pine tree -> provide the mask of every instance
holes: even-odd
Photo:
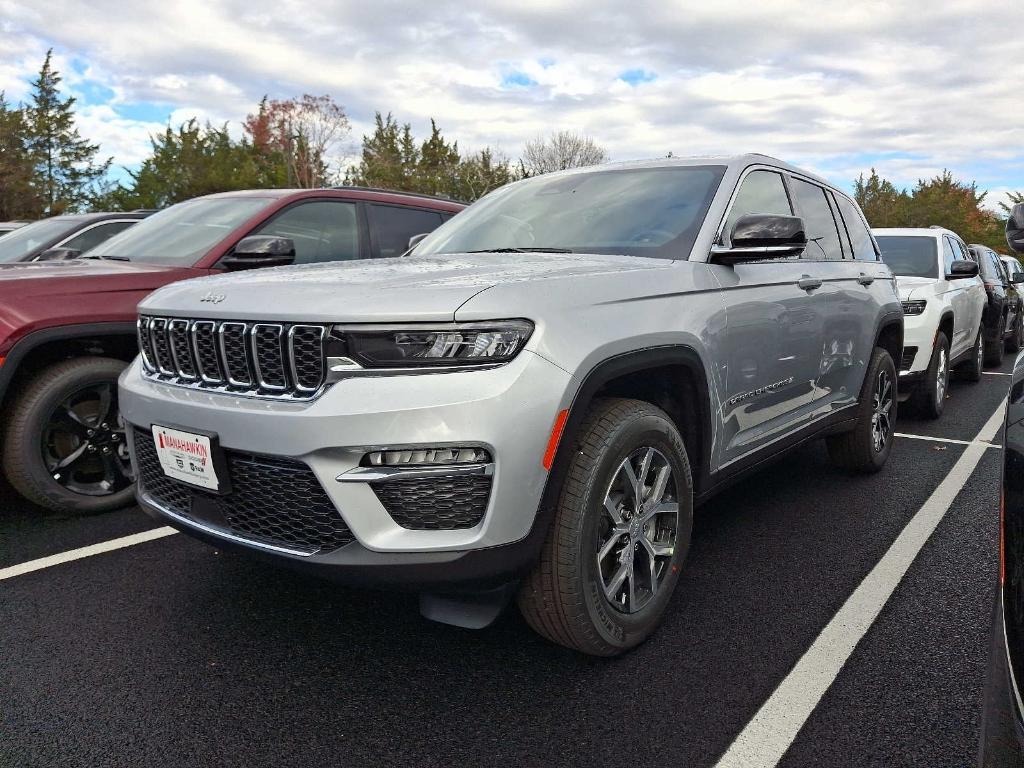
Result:
[[[34,166],[32,157],[26,146],[26,140],[28,128],[23,109],[9,107],[4,94],[0,91],[0,220],[27,218],[36,218],[42,214],[42,201],[33,180]]]
[[[47,54],[37,79],[31,83],[32,91],[30,103],[25,109],[28,127],[27,146],[33,157],[44,204],[44,214],[50,215],[79,210],[86,206],[94,194],[96,185],[104,178],[111,164],[111,159],[97,163],[99,147],[82,138],[75,124],[74,111],[75,97],[61,98],[59,88],[62,78],[52,65],[52,48]]]

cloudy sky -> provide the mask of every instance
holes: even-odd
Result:
[[[328,93],[346,107],[354,126],[349,149],[354,154],[376,111],[390,111],[421,133],[431,117],[466,149],[494,145],[515,159],[526,140],[554,129],[569,128],[593,135],[616,158],[763,151],[816,170],[844,187],[869,166],[906,185],[947,168],[991,191],[992,203],[1007,190],[1024,190],[1024,41],[1019,0],[850,1],[834,2],[629,0],[494,0],[411,2],[336,0],[118,0],[0,1],[0,89],[17,102],[51,46],[68,90],[79,98],[80,129],[120,165],[132,167],[146,154],[148,134],[193,116],[237,125],[265,93],[272,98]]]

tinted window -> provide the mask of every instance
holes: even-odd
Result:
[[[803,257],[809,259],[828,259],[837,260],[842,258],[839,234],[824,189],[816,185],[792,178],[792,188],[803,219],[808,245]]]
[[[736,221],[743,216],[749,214],[771,214],[792,215],[792,210],[781,174],[769,171],[755,170],[745,177],[739,189],[727,219],[724,231],[726,237],[730,236]]]
[[[394,206],[371,204],[368,209],[369,222],[373,240],[379,256],[384,257],[398,256],[408,250],[409,239],[415,235],[430,233],[442,223],[440,213]]]
[[[989,250],[987,254],[991,269],[991,273],[994,279],[1001,282],[1005,280],[1002,268],[1002,264],[995,253]]]
[[[257,197],[211,197],[194,199],[177,204],[150,216],[92,249],[88,255],[105,258],[119,258],[148,263],[191,266],[237,227],[273,202],[273,198]]]
[[[61,247],[79,250],[83,252],[87,251],[112,237],[114,235],[137,223],[136,221],[113,221],[94,226],[82,232],[61,244]]]
[[[4,236],[0,243],[0,263],[20,261],[25,257],[44,246],[57,241],[69,231],[78,226],[81,220],[57,217],[38,221],[20,228]]]
[[[875,251],[872,239],[860,211],[854,203],[844,196],[836,194],[836,198],[838,206],[852,245],[854,258],[860,260],[877,261],[878,257]]]
[[[943,239],[943,263],[946,276],[951,273],[951,266],[953,261],[962,258],[960,251],[956,244],[946,235]]]
[[[355,204],[350,202],[332,201],[315,201],[295,205],[277,216],[253,234],[271,235],[289,238],[294,242],[296,253],[295,264],[359,259],[359,239]]]
[[[882,259],[890,268],[895,275],[938,278],[937,259],[937,245],[935,237],[925,236],[898,236],[880,235],[875,238],[881,250]]]
[[[675,259],[687,259],[723,175],[725,166],[675,166],[671,167],[585,171],[542,175],[495,190],[436,230],[415,249],[415,256],[506,249],[566,249],[571,251]]]

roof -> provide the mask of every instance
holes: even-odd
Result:
[[[892,228],[871,228],[872,235],[879,236],[919,236],[940,237],[944,234],[952,235],[959,238],[960,236],[951,230],[937,226],[929,227],[914,227]]]
[[[384,201],[390,200],[407,204],[417,201],[424,203],[429,207],[450,210],[461,210],[466,204],[455,200],[423,194],[372,188],[342,186],[338,187],[303,189],[261,189],[241,190],[211,194],[204,197],[223,198],[235,197],[262,198],[279,200],[290,196],[303,197],[319,196]]]

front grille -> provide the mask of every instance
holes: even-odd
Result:
[[[262,323],[235,321],[197,320],[141,316],[138,325],[139,342],[146,374],[151,378],[178,385],[229,392],[246,396],[307,399],[316,394],[324,384],[326,371],[325,350],[326,327],[321,325]]]
[[[199,522],[222,528],[235,535],[248,540],[310,554],[331,551],[353,541],[354,537],[308,465],[294,460],[262,456],[229,450],[225,450],[231,493],[221,496],[213,496],[170,479],[162,472],[151,433],[136,428],[133,433],[134,453],[139,473],[141,491],[155,502],[171,511]],[[216,513],[214,520],[202,513],[202,507],[212,507]],[[198,496],[203,504],[192,504]]]
[[[910,346],[908,347],[904,347],[900,365],[900,371],[909,371],[913,365],[918,349],[918,347]]]
[[[486,510],[491,490],[491,476],[481,474],[446,477],[432,477],[401,479],[392,479],[370,483],[371,487],[386,510],[396,523],[404,528],[415,530],[447,530],[472,528],[480,523]]]

